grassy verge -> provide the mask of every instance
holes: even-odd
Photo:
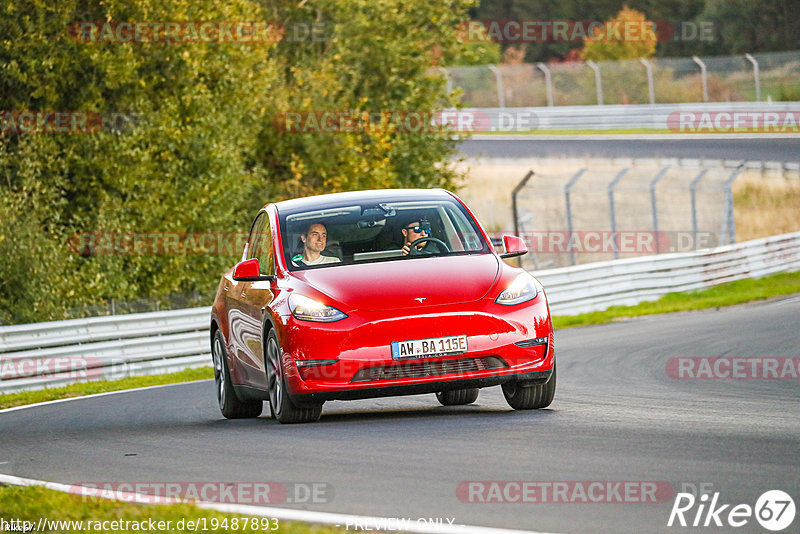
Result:
[[[632,135],[649,134],[679,134],[683,135],[702,134],[751,134],[756,135],[774,133],[784,133],[797,134],[798,132],[793,130],[787,131],[765,132],[753,131],[747,128],[715,131],[711,130],[707,131],[700,130],[692,131],[678,131],[670,129],[640,128],[633,128],[629,129],[586,129],[564,130],[532,130],[510,131],[479,131],[473,132],[473,134],[488,135],[598,135],[615,135],[628,134]]]
[[[175,373],[148,376],[130,377],[117,380],[77,383],[66,386],[34,391],[26,391],[0,395],[0,409],[35,403],[93,394],[167,384],[187,382],[213,378],[213,369],[209,367],[190,369]]]
[[[346,529],[293,522],[284,522],[275,519],[225,514],[199,508],[190,504],[168,505],[143,505],[90,497],[82,497],[37,487],[0,486],[0,518],[7,522],[20,520],[30,522],[26,530],[35,529],[40,532],[79,533],[104,531],[139,534],[146,531],[177,532],[249,532],[253,533],[278,532],[296,534],[332,534],[344,532]],[[82,521],[83,525],[71,524],[52,524],[56,521]],[[46,519],[50,524],[38,530],[40,518]],[[155,522],[155,530],[151,526],[151,521]],[[111,521],[119,521],[115,526]]]
[[[607,310],[571,316],[554,316],[553,320],[555,329],[601,324],[638,316],[723,307],[792,294],[800,293],[800,272],[776,274],[758,279],[749,279],[727,283],[708,289],[682,293],[671,293],[655,301],[641,303],[634,306],[613,306]]]

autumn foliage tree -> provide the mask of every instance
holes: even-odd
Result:
[[[457,61],[466,51],[455,35],[457,24],[467,18],[468,1],[320,0],[315,2],[238,0],[16,0],[0,4],[0,112],[83,111],[106,117],[124,117],[123,125],[107,124],[95,131],[78,133],[27,133],[4,127],[0,133],[0,323],[47,321],[79,315],[83,307],[142,298],[165,302],[168,295],[197,294],[197,304],[207,304],[222,271],[234,263],[242,243],[211,253],[130,252],[130,247],[104,254],[71,245],[76,235],[173,234],[222,233],[246,230],[256,210],[266,203],[293,196],[365,188],[453,186],[459,177],[448,164],[458,140],[445,133],[410,134],[384,128],[361,133],[287,133],[275,127],[275,117],[290,110],[392,110],[420,112],[451,107],[455,102],[436,67]],[[69,30],[76,21],[270,21],[294,32],[275,42],[84,43],[76,40]],[[321,31],[313,35],[307,31],[314,23]]]
[[[625,6],[614,18],[605,22],[602,28],[595,28],[593,34],[584,41],[582,56],[585,60],[598,61],[606,61],[645,58],[652,57],[655,53],[658,40],[653,21],[648,21],[644,13],[629,8]]]

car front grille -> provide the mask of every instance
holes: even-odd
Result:
[[[507,368],[508,364],[500,358],[493,356],[483,357],[465,358],[440,361],[415,361],[408,363],[401,363],[385,366],[378,366],[362,369],[356,373],[351,382],[380,381],[408,378],[422,378],[426,377],[469,373],[496,369]]]

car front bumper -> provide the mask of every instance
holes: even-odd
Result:
[[[323,400],[368,398],[497,385],[512,380],[519,380],[528,385],[547,382],[554,366],[553,332],[545,295],[541,293],[536,299],[516,306],[502,306],[489,299],[463,304],[404,310],[352,311],[347,318],[333,323],[316,323],[285,317],[282,340],[283,360],[289,392],[297,400],[314,402]],[[467,353],[403,360],[392,359],[391,342],[461,335],[467,335]]]

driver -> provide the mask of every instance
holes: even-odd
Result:
[[[424,216],[414,216],[408,220],[401,230],[404,238],[404,243],[402,249],[403,256],[409,255],[434,254],[441,252],[440,248],[435,242],[429,241],[423,241],[415,245],[412,250],[411,244],[418,240],[429,237],[430,233],[430,223]]]
[[[327,244],[327,231],[325,226],[320,223],[312,223],[300,237],[304,246],[302,254],[298,254],[292,257],[292,262],[294,266],[308,266],[341,262],[338,257],[322,254]]]

